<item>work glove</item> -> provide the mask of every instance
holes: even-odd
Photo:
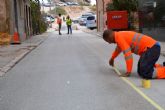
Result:
[[[109,61],[109,65],[113,67],[114,67],[114,59],[110,59]]]

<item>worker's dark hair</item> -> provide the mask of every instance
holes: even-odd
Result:
[[[61,16],[61,14],[58,15]]]
[[[103,39],[106,40],[109,36],[110,35],[113,33],[113,30],[107,29],[109,30],[105,30],[103,34]]]
[[[67,18],[68,19],[71,17],[68,15]]]

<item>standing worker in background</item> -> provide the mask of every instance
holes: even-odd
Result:
[[[60,13],[57,19],[57,23],[59,26],[59,35],[63,35],[61,33],[62,21],[61,15]]]
[[[129,77],[131,74],[132,69],[133,65],[133,58],[132,53],[134,53],[138,55],[140,55],[140,59],[138,63],[138,73],[142,78],[147,79],[164,79],[165,77],[165,61],[163,65],[156,64],[157,60],[159,59],[161,48],[160,43],[148,36],[138,33],[131,31],[123,31],[115,32],[111,30],[105,30],[103,34],[103,39],[107,42],[111,44],[112,43],[116,43],[117,45],[116,49],[113,54],[109,62],[110,66],[114,66],[114,60],[122,51],[124,54],[125,58],[127,67],[127,71],[126,74],[120,75],[123,77]]]
[[[63,21],[65,21],[65,16],[63,16]]]
[[[69,14],[66,19],[66,23],[68,30],[68,35],[69,33],[72,34],[72,19],[71,21]]]

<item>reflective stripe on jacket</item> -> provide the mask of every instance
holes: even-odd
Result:
[[[140,55],[148,49],[146,48],[151,48],[156,42],[155,40],[148,36],[138,33],[131,31],[122,31],[118,32],[115,32],[115,41],[117,45],[117,46],[113,54],[112,55],[112,59],[115,59],[122,51],[123,53],[124,54],[127,66],[127,72],[131,72],[132,70],[133,62],[133,58],[132,53],[134,53],[138,55]]]

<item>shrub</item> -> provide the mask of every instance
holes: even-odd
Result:
[[[54,9],[48,12],[51,14],[59,15],[58,14],[66,15],[67,13],[64,8],[60,7],[56,7],[58,8],[54,8]]]
[[[39,34],[45,32],[47,30],[47,26],[44,19],[43,18],[40,11],[40,5],[36,2],[32,0],[30,3],[31,7],[32,22],[33,34]]]

